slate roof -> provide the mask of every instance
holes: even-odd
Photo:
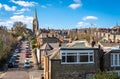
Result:
[[[49,43],[57,43],[61,41],[57,38],[55,37],[45,37],[47,38],[42,38],[43,42],[44,43],[48,42]]]
[[[100,45],[101,45],[103,50],[107,53],[110,53],[111,51],[115,51],[114,52],[119,50],[120,49],[120,45],[119,47],[120,44],[112,43],[100,43]],[[120,51],[119,51],[119,52],[120,52]]]
[[[55,49],[53,50],[51,55],[50,58],[51,59],[60,59],[60,48]]]
[[[105,47],[116,47],[120,44],[113,43],[100,43]]]
[[[110,53],[120,53],[120,49],[115,49],[117,50],[111,50]]]
[[[66,44],[66,46],[64,46],[60,49],[84,49],[89,48],[87,49],[93,48],[91,49],[98,48],[98,45],[97,47],[95,46],[96,47],[91,47],[91,45],[89,45],[87,41],[74,41],[74,42]]]
[[[42,50],[52,50],[53,48],[49,43],[45,43],[42,47],[39,48]]]
[[[40,47],[40,50],[44,51],[44,55],[47,56],[51,57],[49,58],[53,58],[57,55],[56,54],[60,53],[58,51],[59,47],[59,43],[45,43],[44,45]]]

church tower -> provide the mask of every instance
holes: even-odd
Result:
[[[34,15],[33,22],[33,26],[32,30],[35,35],[37,31],[38,31],[39,27],[37,15],[36,9],[35,8]]]

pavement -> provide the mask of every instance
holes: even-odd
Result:
[[[30,79],[42,79],[44,71],[42,70],[37,70],[35,71],[29,72],[29,75]]]
[[[29,75],[28,72],[24,71],[7,71],[3,77],[1,78],[4,79],[29,79]]]
[[[32,58],[34,65],[34,69],[38,69],[37,60],[37,58],[34,52],[34,50],[30,52],[32,52],[31,55],[32,53]]]
[[[0,75],[0,79],[2,79],[5,74],[6,76],[6,73],[5,72],[1,72]]]

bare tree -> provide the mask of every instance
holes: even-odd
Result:
[[[14,30],[17,35],[20,36],[24,34],[25,33],[27,33],[26,28],[27,25],[21,22],[14,22],[13,27]]]
[[[9,57],[12,45],[15,44],[16,40],[16,38],[15,38],[10,34],[12,33],[9,33],[6,27],[1,25],[0,28],[0,65],[4,65],[1,63],[3,62]]]

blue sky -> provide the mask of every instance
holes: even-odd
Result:
[[[39,27],[42,28],[61,29],[66,29],[79,28],[98,27],[103,27],[107,28],[110,27],[110,28],[116,25],[116,23],[120,24],[120,10],[119,5],[120,1],[118,0],[0,0],[0,25],[4,25],[8,27],[6,28],[11,28],[14,22],[17,21],[21,21],[27,24],[27,27],[30,28],[32,27],[32,22],[34,13],[34,9],[36,8],[39,22]]]

